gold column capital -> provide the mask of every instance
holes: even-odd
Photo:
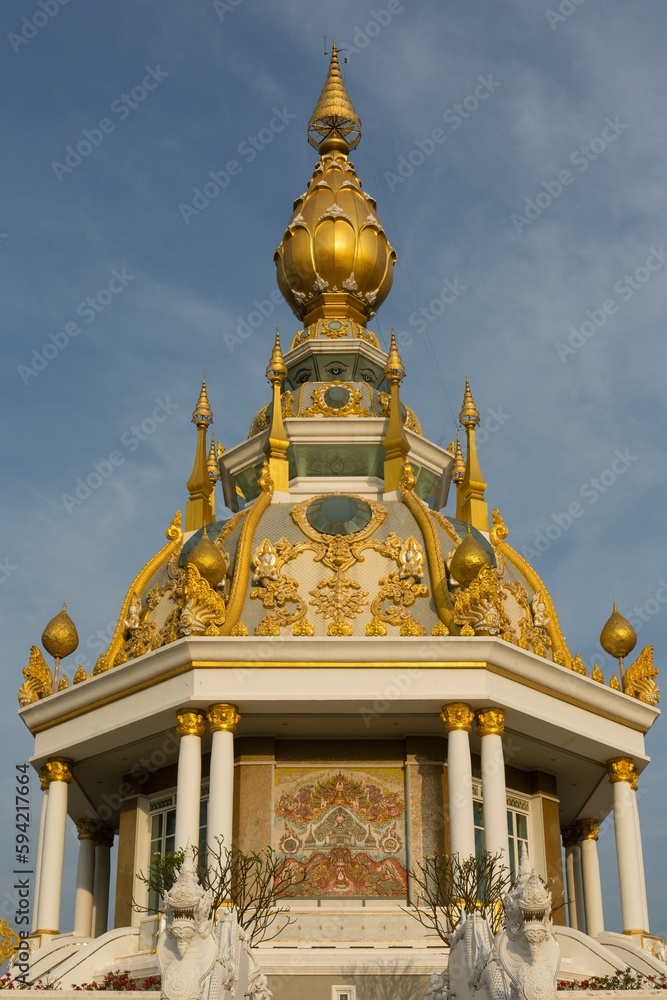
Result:
[[[451,704],[442,706],[441,717],[447,734],[453,731],[464,731],[470,733],[472,729],[472,725],[474,718],[474,713],[471,707],[464,703],[453,703]]]
[[[196,736],[203,737],[205,730],[205,715],[201,710],[193,709],[182,709],[177,712],[177,735],[181,737],[186,736]]]
[[[241,718],[236,705],[224,703],[220,703],[211,706],[207,714],[210,729],[212,733],[221,731],[235,733],[237,725]]]
[[[115,834],[113,829],[99,824],[94,837],[96,848],[97,846],[111,848],[113,844]]]
[[[578,832],[576,826],[571,826],[562,829],[561,833],[563,846],[566,848],[579,846],[580,837]]]
[[[594,819],[583,819],[577,821],[574,825],[574,829],[579,840],[591,840],[598,841],[600,830],[600,826]]]
[[[100,825],[99,820],[87,818],[81,818],[75,822],[79,841],[86,840],[90,840],[92,841],[96,839]]]
[[[638,782],[638,775],[633,760],[626,757],[619,757],[608,760],[606,765],[608,778],[611,784],[619,782],[628,782],[634,792],[637,790]]]
[[[65,758],[53,758],[46,763],[40,770],[40,782],[42,790],[46,790],[52,782],[58,781],[68,784],[72,781],[72,770],[71,772],[72,761]]]
[[[502,736],[504,733],[504,710],[499,708],[491,708],[477,711],[475,714],[476,727],[477,735],[481,737],[489,735],[498,735]]]

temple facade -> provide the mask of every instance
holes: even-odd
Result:
[[[334,46],[324,88],[309,124],[307,137],[319,156],[305,193],[298,197],[275,256],[279,288],[298,320],[293,332],[266,345],[268,391],[257,388],[258,409],[246,440],[226,450],[209,435],[212,416],[205,382],[193,414],[197,437],[184,520],[178,512],[166,530],[166,542],[129,585],[110,645],[89,675],[80,667],[71,686],[58,678],[59,662],[76,649],[76,631],[65,609],[48,625],[41,640],[54,665],[33,645],[19,696],[21,717],[35,738],[33,762],[43,789],[33,938],[33,977],[47,974],[67,985],[120,966],[141,975],[154,971],[159,899],[142,880],[154,856],[201,843],[235,845],[250,853],[271,846],[293,873],[289,924],[256,952],[276,998],[360,999],[401,973],[409,996],[423,996],[429,974],[447,965],[447,946],[410,916],[416,890],[410,873],[427,855],[493,853],[515,872],[523,849],[551,888],[564,975],[583,976],[628,964],[640,971],[665,972],[663,943],[650,933],[636,789],[648,759],[643,739],[659,714],[651,646],[626,665],[637,638],[616,607],[602,632],[602,645],[618,659],[619,671],[606,678],[567,646],[546,584],[508,541],[509,529],[498,509],[489,510],[474,436],[480,419],[470,385],[462,379],[461,435],[446,450],[425,438],[418,415],[402,398],[405,367],[394,337],[385,347],[369,325],[391,289],[395,256],[373,198],[364,191],[349,156],[361,138],[361,124],[345,89]],[[600,823],[613,811],[623,927],[612,933],[605,925],[597,847]],[[62,926],[63,849],[68,824],[76,824],[79,846],[73,926]]]

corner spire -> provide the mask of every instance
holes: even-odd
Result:
[[[462,484],[465,477],[466,465],[463,455],[459,435],[457,434],[454,452],[454,460],[452,474],[452,480],[455,484],[457,492],[456,505],[456,516],[458,520],[463,520]]]
[[[399,387],[406,373],[397,347],[394,329],[392,327],[390,346],[385,367],[384,374],[390,388],[389,417],[384,438],[382,443],[385,451],[384,474],[384,493],[392,492],[399,489],[405,460],[408,456],[410,448],[404,428],[401,410]]]
[[[191,475],[187,483],[189,498],[186,505],[186,531],[194,531],[214,521],[213,497],[214,485],[209,476],[206,439],[208,428],[212,422],[213,417],[207,394],[206,378],[203,378],[199,398],[192,415],[192,422],[197,426],[197,441],[195,458]]]
[[[459,418],[466,431],[467,445],[467,457],[464,475],[459,488],[457,504],[457,515],[479,530],[488,531],[489,527],[488,506],[485,500],[486,482],[483,477],[477,454],[475,431],[480,422],[480,415],[473,398],[468,377],[466,377],[463,403]]]
[[[309,122],[308,131],[308,142],[321,153],[335,149],[348,153],[357,146],[361,137],[361,123],[355,111],[342,79],[336,46],[334,42],[331,49],[330,62],[327,78],[319,99]]]
[[[282,416],[282,393],[283,385],[288,373],[282,352],[278,327],[276,332],[273,350],[266,371],[266,377],[271,384],[273,390],[271,420],[268,437],[265,447],[265,451],[268,461],[268,473],[274,485],[275,491],[287,493],[289,489],[289,464],[287,458],[287,451],[289,443]]]

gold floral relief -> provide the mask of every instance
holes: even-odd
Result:
[[[478,634],[485,635],[494,635],[516,644],[518,639],[503,605],[507,596],[498,578],[497,572],[492,566],[484,566],[474,580],[466,587],[459,588],[454,595],[454,616],[456,623],[461,626],[461,634],[466,635]]]
[[[361,390],[354,387],[351,383],[337,380],[318,385],[313,391],[311,404],[301,413],[302,417],[346,417],[350,416],[371,417],[372,413],[361,405],[362,395]],[[337,408],[330,406],[325,399],[326,393],[330,388],[341,387],[346,389],[349,394],[349,401],[342,406]]]

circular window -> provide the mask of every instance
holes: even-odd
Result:
[[[342,386],[330,386],[325,391],[323,397],[325,404],[330,408],[335,410],[343,408],[350,402],[351,395],[349,390]]]
[[[309,523],[314,529],[323,534],[334,535],[349,535],[361,531],[370,521],[372,514],[371,507],[364,501],[350,496],[327,496],[313,501],[306,510],[306,517]]]
[[[327,324],[327,329],[336,331],[342,329],[343,325],[341,321],[333,320]]]

